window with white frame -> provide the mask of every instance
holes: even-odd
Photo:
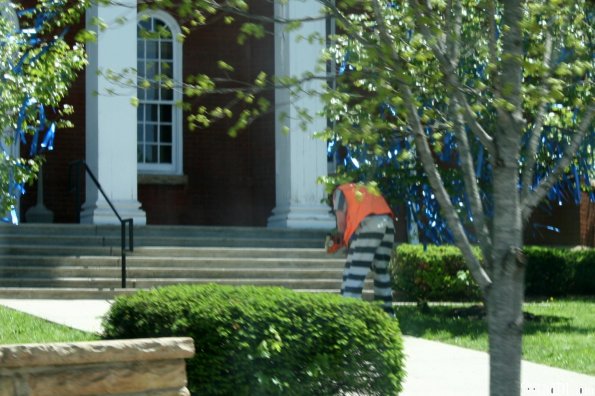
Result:
[[[177,175],[182,173],[182,110],[177,104],[182,100],[181,90],[177,87],[182,78],[182,45],[177,39],[181,29],[175,19],[163,11],[140,12],[138,19],[137,66],[138,83],[137,148],[138,172],[146,174],[172,174]]]

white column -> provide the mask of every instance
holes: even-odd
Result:
[[[329,213],[330,208],[320,202],[324,196],[324,188],[317,183],[317,178],[327,174],[326,142],[313,138],[312,133],[324,130],[327,120],[316,113],[323,109],[319,97],[303,95],[299,97],[292,94],[286,89],[278,89],[275,94],[276,118],[276,206],[268,222],[268,227],[332,229],[335,225],[334,217]],[[326,26],[323,18],[317,21],[305,22],[299,30],[285,33],[283,24],[275,24],[275,75],[301,77],[305,72],[316,73],[324,44],[317,42],[310,43],[306,40],[297,41],[297,37],[301,35],[305,37],[317,32],[324,38]],[[275,2],[275,16],[284,19],[292,19],[321,16],[320,4],[316,0],[290,1],[284,2]],[[315,118],[308,126],[308,131],[302,131],[299,125],[298,109],[308,108],[309,114]],[[303,87],[307,90],[321,87],[321,81],[310,81]],[[285,119],[279,118],[284,114]],[[288,128],[290,133],[284,132]]]
[[[86,162],[99,181],[103,190],[123,218],[133,218],[135,225],[146,223],[146,215],[140,208],[140,204],[137,199],[137,109],[131,105],[131,97],[136,96],[136,90],[132,88],[125,88],[111,82],[97,72],[105,73],[109,71],[120,72],[126,69],[135,69],[137,64],[137,29],[136,24],[137,4],[136,0],[121,0],[111,5],[93,5],[87,12],[87,29],[97,32],[97,42],[88,44],[89,63],[86,70]],[[81,223],[106,224],[117,224],[118,220],[106,201],[88,176],[86,182],[86,198],[81,215]],[[99,29],[96,24],[97,19],[108,25],[107,29]],[[115,90],[115,94],[107,93]]]

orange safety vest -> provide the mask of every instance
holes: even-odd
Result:
[[[346,225],[343,238],[345,246],[348,246],[351,237],[357,229],[361,222],[369,215],[388,215],[394,220],[394,215],[386,201],[382,196],[371,192],[363,185],[358,185],[350,183],[339,186],[338,189],[344,194],[346,201]]]

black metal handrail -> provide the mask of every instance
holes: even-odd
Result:
[[[126,224],[128,227],[129,251],[133,251],[133,219],[129,218],[123,219],[118,212],[103,190],[98,180],[88,166],[85,161],[80,160],[69,163],[69,179],[70,191],[74,190],[75,200],[75,208],[76,212],[75,217],[77,223],[80,223],[81,200],[80,196],[81,192],[81,181],[80,183],[82,166],[100,192],[120,222],[121,226],[121,287],[126,289]],[[74,178],[73,175],[73,169],[74,171]]]

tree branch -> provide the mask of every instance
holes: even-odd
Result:
[[[425,24],[418,26],[426,41],[436,57],[439,63],[442,72],[445,77],[446,82],[452,89],[454,94],[464,111],[465,121],[471,130],[484,146],[490,155],[490,162],[496,158],[496,150],[492,136],[489,135],[477,120],[475,115],[465,96],[463,87],[457,76],[455,69],[456,65],[451,62],[445,52],[439,45],[435,44],[435,40],[432,39],[433,35]],[[416,20],[422,20],[424,14],[420,9],[416,1],[412,0],[410,2],[417,16]]]
[[[409,126],[413,128],[414,139],[419,156],[426,174],[442,210],[442,212],[452,233],[456,244],[461,251],[474,278],[484,294],[491,284],[490,278],[473,253],[471,244],[468,239],[461,222],[446,190],[431,153],[427,137],[423,130],[414,102],[412,94],[407,86],[403,86],[399,88],[405,93],[405,97],[408,104]]]
[[[545,117],[545,112],[546,104],[542,103],[539,108],[534,125],[532,129],[529,142],[527,147],[526,162],[523,166],[522,187],[521,197],[523,201],[527,196],[532,188],[533,180],[535,172],[535,165],[537,157],[537,149]]]
[[[502,39],[502,53],[505,54],[500,61],[501,66],[501,79],[496,80],[495,94],[507,104],[512,105],[512,110],[506,109],[501,106],[497,106],[497,112],[501,123],[500,128],[504,135],[516,138],[515,135],[522,131],[525,123],[522,106],[523,102],[522,86],[523,72],[522,64],[523,54],[523,32],[521,26],[524,10],[524,3],[517,0],[506,0],[503,5],[504,11],[502,17],[502,24],[504,28],[501,35]],[[518,157],[513,159],[510,155],[510,160],[518,161]]]
[[[522,218],[525,223],[528,221],[533,211],[545,197],[556,181],[558,181],[575,156],[578,149],[592,124],[593,118],[595,111],[595,104],[591,101],[584,115],[578,130],[576,131],[570,144],[565,149],[562,157],[554,169],[539,185],[535,190],[533,194],[529,195],[521,201],[522,207]]]
[[[446,42],[447,49],[450,59],[457,60],[457,64],[460,57],[460,42],[462,27],[462,12],[460,0],[454,0],[456,5],[452,6],[452,0],[449,0],[448,8],[447,9],[452,11],[448,12],[446,26],[452,26],[451,39]]]
[[[488,39],[489,59],[489,63],[493,65],[497,65],[497,50],[496,27],[496,8],[494,0],[487,0],[488,8],[487,12],[488,28]],[[497,73],[493,73],[493,80],[497,82],[498,75]]]
[[[466,193],[470,203],[474,227],[484,257],[490,257],[490,248],[492,244],[490,233],[485,221],[485,214],[481,200],[475,170],[473,158],[471,152],[460,105],[456,96],[453,101],[452,114],[451,119],[454,119],[454,133],[457,139],[460,158],[460,165],[463,172],[463,178]],[[454,0],[454,4],[449,4],[450,13],[448,19],[448,26],[453,26],[450,38],[447,42],[448,53],[453,64],[458,64],[460,59],[460,47],[462,27],[462,8],[460,0]]]
[[[466,132],[458,104],[455,98],[454,111],[453,117],[455,121],[454,131],[458,144],[458,150],[460,157],[460,166],[463,172],[463,179],[466,193],[470,203],[474,226],[480,245],[484,257],[490,257],[490,251],[492,243],[490,232],[486,223],[486,218],[481,199],[474,165]]]
[[[444,216],[456,242],[466,261],[471,273],[481,289],[485,293],[492,283],[489,277],[473,253],[471,245],[464,231],[463,227],[444,185],[435,163],[415,105],[415,100],[408,86],[400,81],[398,88],[404,95],[405,103],[407,103],[408,123],[412,131],[417,151],[420,157],[425,172],[440,205]],[[402,65],[402,61],[394,49],[384,21],[378,0],[373,0],[374,10],[380,35],[385,44],[391,48],[393,59],[398,65]]]
[[[347,27],[353,26],[352,21],[345,17],[335,5],[333,0],[318,0],[319,3],[326,7],[330,10],[330,14],[338,20],[342,24]],[[351,32],[349,38],[353,38],[365,46],[369,46],[375,44],[366,38],[359,34],[353,34],[358,30],[354,28],[348,28],[344,30]]]
[[[527,160],[523,167],[522,190],[521,197],[524,201],[532,188],[532,185],[535,172],[536,154],[540,135],[542,131],[545,118],[546,105],[543,101],[539,107],[533,127],[530,133],[530,138],[527,149]],[[544,65],[546,65],[548,72],[546,77],[550,75],[551,65],[552,43],[552,37],[548,32],[546,36],[544,56]],[[544,94],[546,90],[544,83],[541,90]]]

